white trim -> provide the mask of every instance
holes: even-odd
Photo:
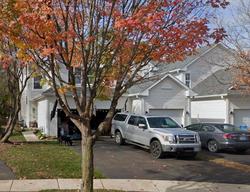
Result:
[[[226,105],[226,114],[225,123],[230,123],[230,102],[228,98],[225,99]]]
[[[173,70],[168,71],[168,73],[174,73],[177,72],[175,73],[185,72],[187,70],[178,68]]]
[[[200,98],[205,98],[216,97],[220,97],[222,98],[229,95],[227,94],[216,94],[214,95],[205,95],[201,96],[197,95],[198,96],[194,96],[190,97],[195,99],[196,97],[197,99]]]
[[[149,94],[149,90],[151,89],[161,82],[166,78],[169,77],[175,81],[179,84],[184,88],[192,93],[196,94],[194,93],[196,92],[194,92],[181,81],[173,76],[174,75],[168,74],[167,74],[164,76],[159,80],[149,87],[142,91],[137,93],[131,94],[126,95],[129,97],[136,96],[136,97],[141,96],[148,96]]]
[[[162,81],[166,78],[169,77],[173,79],[174,80],[183,87],[188,90],[192,90],[188,87],[182,82],[178,79],[174,77],[174,76],[170,74],[166,74],[166,75],[155,83],[145,90],[143,92],[147,90],[150,90],[151,89]]]

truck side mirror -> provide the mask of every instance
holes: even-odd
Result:
[[[147,128],[146,124],[138,124],[138,127],[141,129],[146,129]]]

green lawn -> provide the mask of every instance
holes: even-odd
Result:
[[[18,178],[33,179],[58,178],[81,178],[81,156],[69,147],[60,145],[56,142],[45,142],[43,143],[26,143],[19,145],[13,145],[6,150],[1,151],[0,161],[2,160],[11,168]],[[102,174],[98,171],[95,171],[95,178],[103,178]]]
[[[22,134],[21,130],[14,130],[12,134],[9,139],[9,141],[14,142],[25,142],[26,141]],[[4,130],[4,129],[0,127],[1,130],[0,131],[1,132],[5,131]]]
[[[14,131],[9,139],[11,142],[25,142],[26,141],[24,137],[25,136],[23,136],[21,131]]]

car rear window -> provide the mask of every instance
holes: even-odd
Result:
[[[225,132],[229,133],[232,132],[239,131],[241,130],[233,125],[229,124],[216,124],[218,125],[213,125],[222,131]]]
[[[119,121],[125,121],[127,117],[127,115],[125,114],[117,114],[114,118],[114,120]]]

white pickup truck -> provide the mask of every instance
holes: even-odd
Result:
[[[199,135],[195,132],[187,130],[178,125],[174,120],[169,117],[158,116],[154,116],[138,115],[126,113],[119,113],[114,116],[112,123],[112,127],[111,132],[114,137],[117,144],[123,144],[125,141],[145,148],[150,149],[153,158],[159,158],[163,156],[167,152],[189,153],[189,155],[194,157],[201,148],[201,144]]]

